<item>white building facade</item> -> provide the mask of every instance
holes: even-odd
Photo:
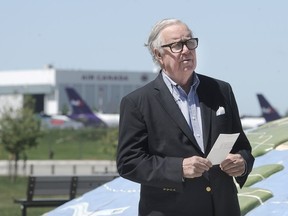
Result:
[[[35,70],[3,71],[0,72],[0,110],[6,106],[21,107],[23,103],[23,99],[24,95],[29,95],[33,96],[36,102],[35,112],[39,113],[42,112],[49,115],[60,114],[66,109],[70,109],[67,96],[65,92],[65,87],[73,87],[93,110],[105,113],[119,113],[119,109],[121,98],[130,92],[146,84],[155,78],[158,74],[151,72],[131,72],[119,71],[115,72],[107,71],[77,70],[70,70],[56,69],[52,67],[48,67],[43,69]]]

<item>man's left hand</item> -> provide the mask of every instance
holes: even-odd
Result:
[[[245,161],[241,155],[239,154],[229,154],[227,157],[220,165],[221,170],[228,174],[229,176],[236,177],[243,175],[245,172],[246,167],[245,162]]]

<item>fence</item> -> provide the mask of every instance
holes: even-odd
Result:
[[[19,176],[38,175],[87,175],[101,173],[117,173],[116,165],[115,161],[102,160],[96,161],[98,160],[88,160],[90,161],[84,160],[30,160],[26,161],[20,160],[18,162],[18,170],[17,172]],[[14,172],[14,161],[8,161],[0,161],[0,175],[8,175]]]

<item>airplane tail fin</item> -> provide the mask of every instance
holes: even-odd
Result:
[[[267,100],[262,94],[257,94],[257,96],[261,109],[262,114],[266,121],[267,122],[275,120],[281,118],[281,117],[277,111],[275,109]]]
[[[85,124],[85,125],[98,126],[106,126],[102,119],[95,115],[92,110],[87,104],[81,97],[77,92],[76,90],[70,87],[66,87],[65,89],[69,100],[70,105],[72,109],[72,113],[68,116],[71,118],[77,121],[79,121]]]
[[[65,89],[69,100],[70,105],[72,108],[72,114],[77,114],[75,115],[84,114],[93,114],[93,112],[83,99],[80,96],[73,88],[68,87]]]

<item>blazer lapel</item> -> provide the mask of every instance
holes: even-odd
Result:
[[[208,149],[207,148],[207,147],[211,148],[208,145],[209,141],[211,125],[211,109],[205,105],[206,104],[200,101],[201,116],[202,120],[202,125],[203,141],[205,152],[206,153]]]
[[[202,124],[203,142],[205,150],[205,153],[209,152],[211,147],[209,144],[210,140],[209,139],[211,131],[211,117],[212,111],[210,106],[209,105],[209,101],[211,104],[211,100],[208,96],[207,98],[207,93],[206,93],[209,86],[206,85],[205,80],[201,79],[203,77],[202,76],[198,74],[199,80],[200,78],[200,83],[198,87],[197,92],[199,100],[201,112]]]
[[[155,89],[157,90],[155,95],[158,99],[168,114],[180,128],[183,132],[197,148],[201,151],[194,137],[192,132],[183,115],[170,92],[163,80],[161,73],[160,72],[158,76],[155,80]]]

